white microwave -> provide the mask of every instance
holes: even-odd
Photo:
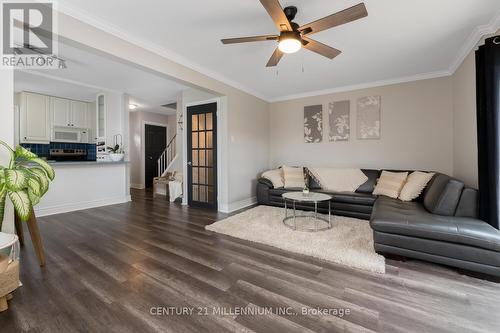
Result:
[[[51,140],[53,142],[79,143],[89,143],[90,136],[88,129],[79,129],[60,127],[55,127],[52,129]]]

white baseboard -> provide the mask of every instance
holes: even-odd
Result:
[[[70,212],[75,211],[92,208],[123,203],[131,201],[131,195],[126,195],[124,196],[120,196],[97,200],[82,202],[64,204],[55,206],[47,207],[35,207],[35,212],[38,217]]]
[[[141,190],[145,188],[146,187],[142,184],[137,184],[131,183],[130,186],[132,188]]]
[[[225,205],[221,204],[219,208],[219,211],[225,213],[231,213],[238,210],[248,207],[257,203],[257,199],[256,197],[253,197],[245,199],[239,201],[233,202],[228,205]]]

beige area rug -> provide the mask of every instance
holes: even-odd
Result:
[[[332,216],[332,222],[333,228],[329,230],[316,232],[296,231],[286,227],[282,222],[285,212],[283,208],[264,206],[259,206],[206,226],[206,229],[237,238],[272,246],[281,249],[300,254],[306,255],[355,268],[378,273],[385,273],[385,260],[383,256],[377,254],[373,248],[373,233],[368,221],[352,218],[336,216]]]

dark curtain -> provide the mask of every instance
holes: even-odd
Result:
[[[478,51],[476,51],[476,85],[477,107],[478,155],[479,207],[479,215],[481,219],[487,222],[499,230],[500,189],[499,185],[500,175],[499,163],[500,153],[500,35],[486,40],[484,45],[479,47]]]

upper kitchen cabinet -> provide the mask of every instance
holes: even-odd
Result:
[[[61,127],[66,127],[71,126],[71,101],[67,99],[54,97],[50,97],[51,113],[52,114],[51,119],[52,119],[51,124],[52,126]]]
[[[51,125],[57,127],[64,127],[89,128],[93,125],[90,124],[90,109],[88,105],[89,103],[54,97],[50,97],[51,113]]]
[[[19,101],[20,105],[20,143],[39,143],[46,144],[50,142],[50,99],[48,96],[32,93],[23,92],[20,95]]]
[[[71,126],[79,128],[87,128],[91,127],[89,123],[91,118],[89,112],[90,112],[88,104],[90,103],[75,101],[71,101]]]

